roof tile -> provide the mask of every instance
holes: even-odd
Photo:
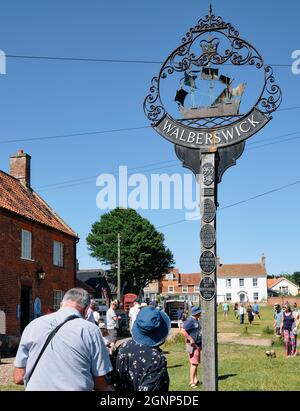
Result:
[[[11,176],[0,170],[0,208],[7,210],[25,218],[34,221],[72,236],[77,237],[77,235],[50,207],[41,197],[30,188],[26,188],[21,184],[19,180]]]

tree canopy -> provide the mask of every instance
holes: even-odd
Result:
[[[101,216],[100,221],[96,222],[92,225],[91,231],[87,238],[87,242],[91,257],[95,257],[99,262],[112,266],[112,276],[116,284],[117,269],[116,266],[118,255],[118,233],[120,234],[121,240],[121,282],[125,287],[124,291],[138,293],[150,282],[161,278],[163,274],[169,270],[174,263],[173,254],[164,244],[164,235],[156,230],[156,229],[147,219],[143,218],[133,209],[117,208],[110,212]]]

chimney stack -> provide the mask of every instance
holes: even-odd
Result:
[[[262,254],[261,263],[265,268],[266,262],[266,258],[264,254]]]
[[[220,267],[221,263],[220,265],[220,257],[218,256],[217,255],[216,260],[217,267]]]
[[[17,155],[10,155],[10,175],[16,178],[26,187],[30,188],[30,173],[31,175],[30,164],[31,156],[23,153],[23,150],[19,150]]]

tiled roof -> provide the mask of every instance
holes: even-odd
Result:
[[[275,278],[267,279],[267,287],[270,288],[271,288],[281,281],[284,278],[282,277],[278,278]]]
[[[19,181],[19,180],[9,175],[2,171],[0,171],[0,208],[7,210],[29,220],[42,224],[71,236],[77,237],[77,235],[49,206],[39,195],[29,188],[25,188]]]
[[[217,271],[217,276],[218,278],[245,277],[266,277],[267,275],[265,266],[260,263],[254,263],[252,264],[226,264],[218,266]]]
[[[180,276],[180,285],[199,285],[201,278],[201,274],[199,271],[198,273],[182,274]]]
[[[284,277],[279,277],[275,278],[267,279],[267,286],[268,288],[272,288],[273,287],[279,283],[283,280],[288,281],[288,282],[296,287],[298,287],[297,285],[286,278]]]

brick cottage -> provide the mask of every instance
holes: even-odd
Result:
[[[0,334],[19,336],[25,327],[32,319],[58,308],[64,292],[75,285],[76,277],[76,244],[78,240],[77,234],[62,220],[30,186],[30,163],[31,157],[20,150],[17,155],[10,156],[10,175],[0,170],[0,299],[1,327]]]

